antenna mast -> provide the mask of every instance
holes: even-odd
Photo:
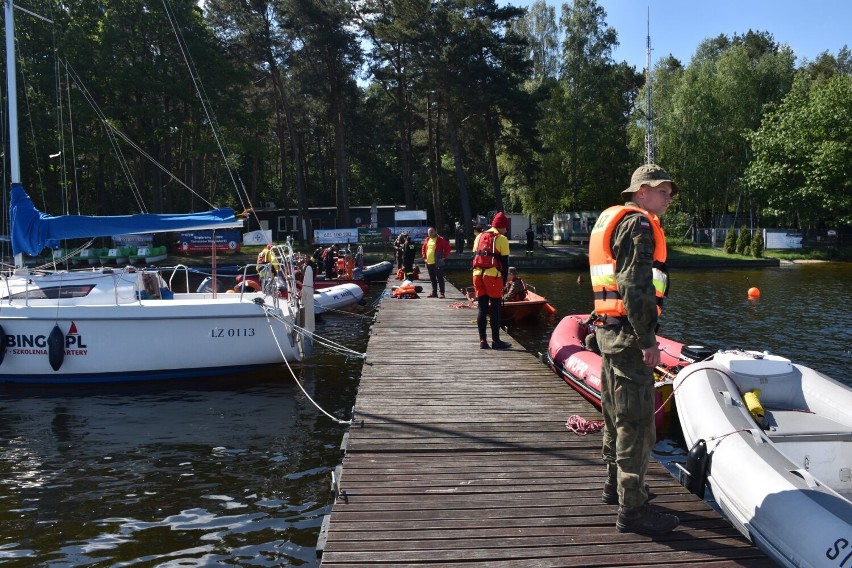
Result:
[[[646,118],[645,141],[645,163],[650,164],[655,162],[654,149],[653,122],[652,97],[651,52],[650,21],[650,8],[648,7],[647,29],[648,29],[646,45],[646,69],[645,73],[646,77]]]

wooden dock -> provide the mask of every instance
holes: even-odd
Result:
[[[448,284],[446,300],[425,297],[431,287],[417,300],[383,299],[373,327],[355,408],[355,422],[343,442],[344,459],[334,478],[340,493],[323,525],[317,551],[323,567],[387,566],[502,567],[697,565],[728,566],[772,566],[771,562],[705,503],[682,488],[664,467],[653,461],[647,481],[655,495],[653,505],[681,516],[681,525],[672,533],[658,539],[617,531],[614,525],[618,508],[600,502],[606,470],[601,460],[601,434],[578,436],[564,427],[570,415],[599,420],[601,415],[547,367],[503,333],[515,347],[507,351],[479,350],[474,309],[452,309],[449,304],[463,301],[462,293]]]

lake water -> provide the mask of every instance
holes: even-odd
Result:
[[[194,382],[118,386],[26,388],[0,384],[0,562],[5,566],[314,566],[315,546],[323,516],[330,512],[330,473],[341,461],[339,446],[345,429],[319,413],[299,389],[284,366],[262,374],[213,380],[202,386]],[[675,271],[660,333],[675,339],[717,347],[749,347],[789,356],[852,385],[847,366],[852,315],[847,303],[852,291],[852,271],[847,264],[818,264],[754,270]],[[320,348],[311,360],[295,370],[310,397],[331,414],[346,419],[354,402],[361,365],[358,361]],[[560,316],[590,311],[590,284],[577,285],[578,272],[536,273],[522,275],[557,307]],[[369,326],[368,318],[339,315],[324,317],[316,332],[361,353],[366,349]],[[556,318],[528,327],[509,330],[515,341],[533,353],[544,352]],[[761,289],[761,300],[749,302],[745,292],[753,285]],[[468,274],[455,274],[450,279],[458,286],[468,286]]]

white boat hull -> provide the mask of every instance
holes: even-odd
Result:
[[[715,355],[712,360],[688,366],[680,372],[674,382],[676,404],[686,443],[690,448],[699,440],[706,440],[708,453],[707,483],[712,489],[714,498],[733,525],[777,562],[787,566],[852,567],[852,389],[806,367],[795,365],[780,357],[749,352],[727,352]],[[765,429],[758,426],[740,395],[760,388],[759,399],[765,410]]]
[[[141,380],[228,374],[242,369],[303,359],[301,336],[290,325],[264,315],[264,306],[252,303],[250,296],[220,299],[214,303],[201,299],[183,299],[179,296],[171,300],[144,300],[134,304],[118,306],[71,306],[58,310],[54,307],[3,306],[1,320],[5,334],[6,353],[0,368],[0,382],[83,382]],[[64,336],[64,358],[57,371],[51,368],[47,338],[56,324]],[[163,326],[168,326],[168,334],[163,333]]]
[[[315,310],[315,314],[322,314],[331,310],[340,310],[357,303],[363,299],[364,295],[363,289],[359,285],[351,283],[345,283],[321,289],[313,293]]]
[[[251,293],[171,293],[157,270],[112,270],[13,275],[4,280],[0,295],[0,344],[6,348],[0,355],[0,382],[37,383],[80,383],[179,378],[228,374],[256,367],[301,360],[311,353],[311,342],[304,337],[313,331],[312,305],[303,307],[298,299],[280,299],[277,294]],[[312,274],[307,271],[304,278],[311,282]]]

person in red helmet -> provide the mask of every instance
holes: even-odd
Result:
[[[500,314],[503,288],[506,282],[509,257],[509,242],[505,235],[509,226],[509,220],[502,212],[498,212],[493,219],[491,228],[479,234],[474,241],[473,274],[473,285],[478,307],[477,323],[480,340],[480,349],[489,349],[486,332],[486,320],[489,315],[492,334],[492,341],[490,348],[500,350],[509,348],[511,345],[500,339]]]

